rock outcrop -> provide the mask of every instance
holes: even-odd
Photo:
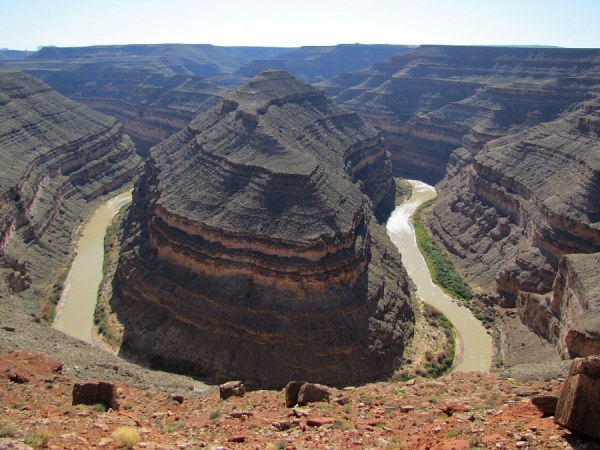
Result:
[[[598,327],[593,325],[597,307],[594,297],[592,280],[600,274],[595,254],[600,251],[600,138],[593,128],[600,110],[600,97],[595,97],[574,107],[560,118],[490,142],[474,156],[464,148],[455,152],[445,180],[438,185],[440,195],[431,218],[431,228],[440,241],[456,258],[464,273],[490,292],[501,294],[504,305],[513,306],[517,303],[521,317],[528,326],[555,344],[558,351],[565,357],[590,354],[599,350]]]
[[[517,308],[524,322],[537,332],[555,345],[559,353],[565,358],[584,357],[595,355],[600,355],[600,288],[598,284],[598,277],[600,273],[600,253],[593,254],[579,254],[565,255],[561,260],[554,283],[552,293],[544,295],[521,291],[518,298]]]
[[[584,435],[596,440],[600,439],[600,415],[597,404],[600,400],[600,357],[574,360],[560,395],[556,409],[555,422],[565,427],[576,433]]]
[[[132,142],[122,131],[122,126],[114,119],[98,113],[61,95],[42,82],[22,72],[2,70],[0,74],[0,156],[2,164],[2,176],[0,180],[0,269],[2,273],[1,291],[19,292],[36,291],[32,296],[38,300],[45,295],[50,295],[48,289],[63,267],[70,252],[73,232],[88,210],[90,202],[131,182],[138,169],[139,160]]]
[[[584,100],[587,92],[600,81],[600,70],[597,62],[600,52],[596,49],[523,48],[440,46],[421,46],[412,52],[395,56],[366,70],[341,74],[323,83],[322,87],[343,106],[360,113],[368,123],[382,130],[391,150],[396,175],[435,183],[442,179],[451,154],[456,148],[464,147],[475,153],[487,142],[503,135],[555,119],[570,105]]]
[[[190,125],[152,150],[144,175],[136,187],[116,282],[118,295],[112,302],[125,326],[122,354],[143,359],[146,363],[219,380],[241,379],[248,385],[283,387],[289,380],[301,379],[335,385],[364,381],[391,374],[413,330],[412,287],[398,255],[371,211],[384,204],[393,189],[388,157],[380,133],[366,126],[358,116],[334,105],[322,92],[281,71],[266,71],[239,88],[212,111],[199,115]]]

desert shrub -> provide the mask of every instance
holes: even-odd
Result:
[[[31,433],[26,435],[24,440],[25,444],[34,446],[39,447],[47,447],[49,441],[51,436],[50,431],[44,428],[35,430]]]
[[[112,436],[117,442],[119,446],[131,449],[141,441],[140,435],[137,429],[133,427],[124,426],[117,428],[112,434]]]
[[[12,422],[8,422],[8,421],[3,420],[1,421],[0,422],[0,438],[13,438],[16,436],[17,432],[18,431],[16,426]]]

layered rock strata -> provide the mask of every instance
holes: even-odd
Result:
[[[132,142],[122,131],[122,126],[114,119],[98,113],[61,95],[42,82],[22,72],[1,70],[0,75],[0,155],[2,163],[2,177],[0,181],[0,265],[2,269],[2,291],[24,292],[34,285],[36,292],[30,295],[38,299],[44,295],[49,295],[47,288],[58,275],[71,249],[72,233],[89,208],[88,203],[131,182],[138,169],[139,160]]]
[[[212,111],[198,116],[189,126],[152,150],[144,175],[137,185],[116,281],[118,294],[112,302],[126,328],[121,352],[150,364],[220,380],[238,378],[251,385],[281,387],[294,378],[339,385],[372,379],[392,373],[413,330],[412,287],[398,255],[372,213],[393,188],[386,151],[380,133],[364,125],[358,116],[333,105],[322,92],[280,71],[266,71],[239,88]]]
[[[147,155],[148,149],[181,129],[200,112],[211,109],[221,100],[225,91],[202,77],[191,75],[176,75],[150,67],[136,68],[113,66],[100,66],[87,63],[93,67],[84,66],[71,69],[67,66],[61,70],[31,70],[32,74],[42,79],[63,94],[90,107],[95,110],[118,118],[123,125],[125,132],[135,141],[137,151],[143,156]]]
[[[588,91],[600,82],[600,69],[597,63],[600,53],[597,49],[562,49],[432,46],[422,46],[410,53],[397,55],[366,70],[338,75],[322,84],[328,94],[345,107],[358,112],[372,125],[382,130],[391,150],[396,175],[408,178],[417,178],[434,184],[442,179],[452,151],[461,146],[476,154],[487,142],[503,135],[555,119],[572,104],[583,101]]]
[[[562,356],[585,354],[578,346],[598,348],[586,341],[598,339],[597,331],[589,328],[586,316],[593,317],[594,306],[586,293],[589,287],[575,287],[568,280],[592,279],[600,274],[600,268],[592,255],[600,252],[600,137],[595,130],[600,114],[600,95],[577,105],[557,119],[490,142],[474,156],[464,148],[455,152],[445,180],[438,185],[440,196],[431,217],[431,228],[442,244],[453,254],[464,273],[489,292],[501,294],[506,305],[514,306],[518,297],[522,319],[533,329],[555,343]],[[574,262],[584,260],[590,262],[581,270]],[[585,343],[577,344],[580,335]],[[572,275],[583,271],[586,275]]]

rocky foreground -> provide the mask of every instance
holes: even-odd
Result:
[[[153,149],[146,170],[136,188],[116,280],[117,294],[112,305],[125,327],[121,354],[150,365],[217,380],[242,377],[250,385],[279,387],[296,377],[337,385],[370,380],[393,373],[413,332],[414,319],[412,285],[391,242],[372,211],[386,209],[395,192],[391,169],[380,133],[364,124],[358,116],[334,105],[321,91],[281,71],[266,71],[235,91],[211,112],[199,115],[188,127]]]
[[[201,394],[186,390],[168,392],[153,388],[141,390],[122,382],[116,383],[118,411],[106,411],[102,404],[72,406],[75,380],[65,373],[70,367],[41,355],[22,352],[11,352],[0,355],[0,402],[3,408],[0,423],[0,448],[48,447],[58,449],[86,448],[187,449],[201,448],[250,449],[359,449],[370,448],[395,449],[565,449],[599,449],[600,445],[555,425],[553,417],[546,417],[530,400],[535,397],[558,395],[564,380],[524,382],[482,374],[455,374],[435,380],[419,379],[403,382],[384,382],[340,390],[330,389],[330,402],[310,403],[304,406],[286,407],[284,391],[255,391],[221,400],[218,387]]]

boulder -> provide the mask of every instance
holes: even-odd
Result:
[[[309,403],[320,402],[329,402],[331,391],[328,387],[320,384],[310,383],[304,383],[300,388],[298,395],[298,405],[305,405]]]
[[[119,405],[117,398],[116,386],[112,383],[103,381],[99,382],[91,382],[75,383],[72,394],[73,398],[72,404],[75,405],[80,404],[93,405],[98,403],[102,404],[108,409],[119,410]]]
[[[600,357],[595,356],[584,359],[574,359],[557,403],[554,422],[576,433],[600,440],[600,410],[598,406],[600,402]]]
[[[224,400],[230,397],[234,396],[243,397],[245,394],[245,388],[244,384],[240,381],[230,381],[219,386],[220,394],[220,398]]]
[[[298,396],[300,389],[307,382],[303,381],[291,381],[286,385],[285,392],[285,397],[286,407],[291,407],[295,406],[298,402]]]

